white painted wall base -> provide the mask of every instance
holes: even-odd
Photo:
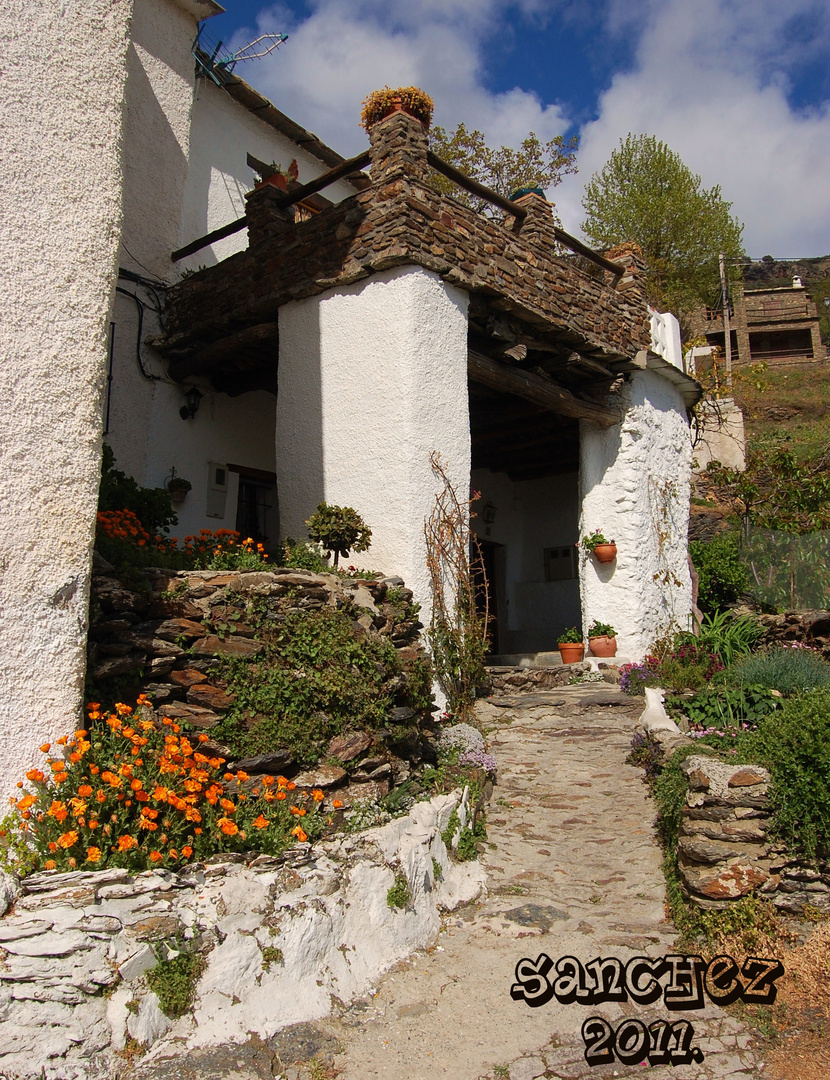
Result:
[[[372,276],[368,281],[283,306],[280,311],[280,349],[277,415],[277,466],[283,535],[306,536],[305,521],[321,501],[354,507],[374,532],[369,552],[350,556],[349,563],[402,576],[421,604],[424,624],[430,622],[430,591],[425,559],[424,525],[440,487],[430,467],[430,452],[439,450],[460,499],[466,499],[470,475],[470,443],[467,388],[467,295],[420,268],[401,268]]]
[[[0,201],[4,222],[0,309],[3,315],[0,372],[0,470],[3,480],[0,546],[0,792],[3,804],[26,769],[39,761],[38,744],[77,726],[81,715],[89,575],[100,464],[101,396],[107,361],[107,339],[121,222],[121,143],[128,28],[132,5],[128,0],[92,0],[72,7],[71,16],[56,20],[56,5],[11,0],[6,6],[1,58],[6,119],[0,150]]]
[[[580,548],[580,576],[584,629],[595,619],[612,624],[617,631],[618,653],[641,658],[659,635],[676,626],[687,630],[691,612],[691,584],[687,559],[687,541],[691,447],[684,403],[675,386],[654,371],[636,371],[624,391],[626,408],[622,423],[605,430],[587,422],[580,423],[580,489],[582,494],[581,537],[597,529],[616,541],[618,552],[615,563],[601,564]]]

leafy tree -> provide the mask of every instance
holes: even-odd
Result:
[[[319,504],[315,512],[305,523],[311,540],[319,542],[327,552],[334,555],[334,567],[338,567],[340,556],[348,557],[350,549],[361,553],[369,548],[372,534],[370,529],[359,514],[352,508],[329,505],[324,502]]]
[[[653,136],[628,134],[600,171],[590,179],[582,203],[587,215],[581,228],[591,241],[604,249],[625,241],[635,241],[641,248],[648,267],[646,285],[648,299],[657,306],[685,313],[717,296],[719,284],[718,256],[722,251],[730,260],[743,257],[742,235],[743,225],[730,214],[731,204],[722,199],[719,186],[703,189],[700,176],[693,173],[675,152]]]
[[[430,132],[430,149],[450,165],[505,197],[523,187],[538,187],[544,190],[560,184],[564,176],[576,172],[575,155],[578,142],[576,137],[567,140],[561,135],[543,144],[532,130],[516,149],[505,146],[495,149],[487,145],[484,135],[479,130],[468,130],[465,124],[460,123],[452,133],[439,126],[433,126]],[[452,181],[436,173],[432,180],[434,186],[444,194],[449,194],[479,212],[489,209],[487,203],[458,188]]]

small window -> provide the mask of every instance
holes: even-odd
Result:
[[[576,579],[578,575],[577,548],[573,545],[544,549],[545,582]]]

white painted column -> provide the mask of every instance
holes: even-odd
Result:
[[[467,499],[470,476],[470,440],[467,381],[467,295],[421,268],[405,267],[374,275],[366,281],[283,306],[279,312],[280,346],[276,442],[282,535],[306,537],[305,521],[321,501],[355,508],[373,532],[370,551],[349,557],[352,564],[402,576],[422,606],[422,621],[429,622],[429,590],[423,529],[439,488],[430,466],[430,451],[440,451],[460,499]]]
[[[0,471],[2,482],[0,541],[0,797],[4,802],[26,770],[44,761],[37,745],[76,728],[81,719],[89,579],[100,465],[101,396],[107,365],[107,343],[121,221],[121,142],[128,28],[132,5],[128,0],[94,0],[72,7],[72,16],[56,21],[53,6],[12,0],[0,46],[8,124],[2,133],[0,195],[4,224],[0,309],[2,316],[0,379]]]
[[[641,660],[656,638],[673,626],[688,630],[691,611],[691,583],[687,559],[691,448],[684,401],[674,385],[657,373],[648,370],[636,372],[624,390],[626,408],[622,422],[606,430],[584,420],[580,425],[580,538],[597,529],[617,544],[618,554],[614,563],[600,564],[580,546],[580,583],[584,631],[594,619],[611,624],[617,629],[618,655]]]

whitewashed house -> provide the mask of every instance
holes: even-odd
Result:
[[[199,76],[192,49],[199,21],[221,10],[212,0],[88,0],[56,36],[49,13],[14,0],[4,63],[7,101],[15,103],[4,137],[4,233],[2,402],[3,514],[0,518],[0,784],[5,791],[37,757],[37,744],[75,726],[81,708],[88,595],[102,435],[115,452],[118,466],[144,485],[161,486],[176,474],[193,485],[179,512],[179,535],[203,528],[245,528],[275,546],[279,535],[303,535],[303,522],[320,500],[356,507],[374,531],[364,565],[402,575],[428,606],[423,530],[436,490],[429,453],[439,450],[459,491],[481,491],[476,527],[490,569],[496,614],[495,647],[502,653],[548,650],[564,625],[599,619],[617,626],[621,653],[639,657],[661,627],[690,614],[691,594],[686,555],[690,447],[686,412],[700,391],[682,371],[675,319],[648,312],[640,287],[638,254],[621,249],[614,262],[566,249],[543,198],[532,193],[484,218],[433,189],[424,128],[403,112],[375,124],[365,159],[348,163],[240,80]],[[271,186],[253,192],[250,160],[297,167],[300,212]],[[620,548],[615,564],[600,565],[573,547],[580,535],[599,527]],[[173,254],[242,217],[245,226],[174,261]],[[334,168],[336,176],[315,194],[306,185]]]

